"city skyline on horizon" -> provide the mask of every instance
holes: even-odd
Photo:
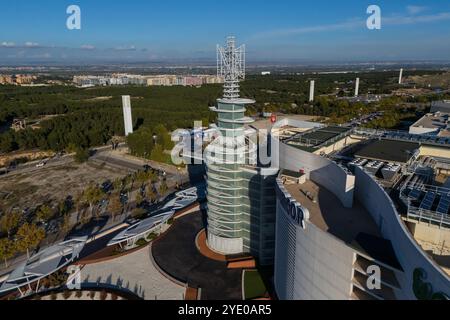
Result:
[[[229,35],[235,35],[238,42],[247,44],[247,58],[249,62],[292,63],[391,61],[450,61],[450,44],[447,40],[450,27],[450,4],[434,1],[380,1],[376,3],[352,0],[344,4],[338,4],[323,0],[311,5],[296,1],[287,0],[282,3],[251,0],[239,5],[239,10],[234,6],[226,6],[201,0],[188,3],[176,0],[165,3],[130,1],[126,3],[111,3],[101,0],[94,3],[85,1],[63,1],[58,5],[46,0],[38,4],[21,1],[4,8],[0,14],[0,26],[5,32],[0,37],[0,63],[7,64],[49,63],[69,64],[187,62],[214,62],[217,39],[224,39]],[[377,4],[381,9],[382,25],[380,30],[369,30],[365,24],[369,16],[366,11],[370,4]],[[65,10],[73,3],[81,8],[81,30],[68,30],[65,23],[69,16]]]

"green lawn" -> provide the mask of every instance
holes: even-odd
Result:
[[[244,278],[244,290],[245,300],[248,300],[265,297],[264,296],[267,291],[266,287],[258,271],[245,271]]]

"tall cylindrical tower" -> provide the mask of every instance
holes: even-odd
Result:
[[[210,109],[218,113],[218,119],[217,123],[220,134],[208,147],[206,151],[208,206],[208,245],[215,251],[225,254],[236,254],[244,252],[244,246],[242,217],[249,208],[243,198],[248,198],[248,187],[245,182],[245,175],[242,170],[246,166],[256,166],[257,158],[257,146],[246,138],[244,125],[254,121],[250,118],[245,116],[246,105],[256,102],[252,100],[239,98],[239,81],[245,78],[245,46],[236,47],[234,37],[229,37],[225,48],[218,46],[217,50],[218,58],[218,74],[225,79],[223,99],[218,99],[216,107]]]

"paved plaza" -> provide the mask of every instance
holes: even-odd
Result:
[[[98,284],[124,288],[136,294],[140,297],[146,300],[183,300],[186,288],[176,284],[165,277],[154,267],[150,259],[150,249],[147,247],[138,251],[122,257],[112,260],[85,266],[82,270],[82,284],[92,286]]]

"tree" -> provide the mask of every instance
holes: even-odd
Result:
[[[17,247],[20,252],[27,252],[27,256],[30,257],[30,249],[34,250],[40,243],[44,239],[46,235],[45,231],[41,228],[37,227],[35,224],[31,224],[25,223],[19,229],[17,233]]]
[[[158,177],[156,173],[157,172],[151,171],[153,172],[149,172],[149,182],[152,184],[156,183],[158,181]]]
[[[137,208],[132,211],[131,216],[136,219],[143,219],[147,215],[147,211],[145,209],[139,208]]]
[[[123,184],[121,179],[118,178],[114,180],[113,183],[113,187],[115,191],[120,191],[120,188],[121,190]]]
[[[99,201],[103,198],[104,194],[102,190],[99,186],[92,184],[88,186],[88,188],[84,191],[83,195],[83,199],[88,203],[89,203],[91,216],[94,212],[94,205],[98,204]]]
[[[162,196],[164,196],[168,190],[168,187],[166,182],[164,181],[162,181],[159,187],[159,194]]]
[[[20,220],[20,213],[16,211],[12,211],[4,214],[0,220],[0,229],[2,233],[6,233],[9,237],[11,236],[11,232],[18,227]]]
[[[157,144],[161,145],[164,151],[165,150],[169,150],[173,148],[174,144],[172,141],[171,136],[168,131],[166,127],[162,124],[158,124],[154,129],[155,133],[157,137]]]
[[[0,239],[0,259],[5,261],[5,267],[8,267],[8,262],[7,264],[8,259],[12,258],[14,254],[14,242],[10,240],[7,238],[2,238],[4,239]]]
[[[141,205],[144,199],[143,199],[142,195],[138,192],[135,197],[136,205],[139,206]]]
[[[39,221],[44,222],[48,222],[54,215],[54,214],[51,208],[46,205],[42,205],[38,210],[36,216]]]
[[[123,208],[122,202],[120,201],[120,197],[118,193],[111,195],[108,205],[108,211],[112,217],[114,221],[117,215],[118,215],[122,212]]]
[[[151,160],[155,160],[153,161],[164,163],[166,158],[164,154],[164,150],[162,146],[158,144],[153,149],[150,156]]]
[[[63,218],[63,220],[61,226],[61,231],[65,234],[69,233],[70,232],[72,227],[70,214],[65,214]]]
[[[84,163],[88,161],[90,156],[90,151],[87,149],[81,148],[77,148],[76,150],[75,159],[77,163]]]
[[[154,202],[157,200],[157,196],[154,191],[153,185],[151,186],[149,186],[146,191],[146,196],[148,200],[153,203]]]
[[[149,180],[149,173],[148,173],[144,171],[138,171],[136,174],[136,180],[139,184],[144,185],[145,183],[145,182]]]
[[[73,200],[71,197],[68,197],[65,201],[61,201],[58,205],[58,214],[61,216],[63,216],[70,212],[74,205]]]

